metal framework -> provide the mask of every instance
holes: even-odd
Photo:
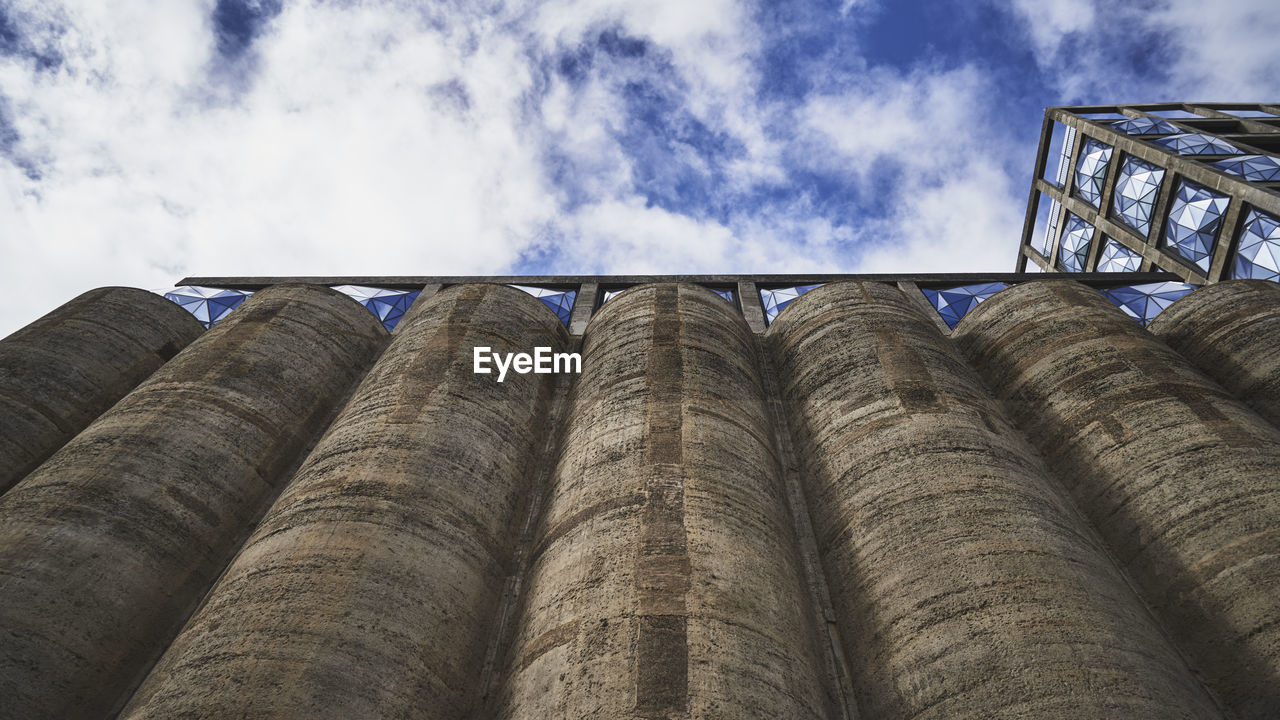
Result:
[[[1250,274],[1237,268],[1240,239],[1250,221],[1250,253],[1257,253],[1257,242],[1265,242],[1264,252],[1275,254],[1280,244],[1274,232],[1258,239],[1257,223],[1270,224],[1280,216],[1280,172],[1268,169],[1280,163],[1280,103],[1164,103],[1129,105],[1054,107],[1046,109],[1015,269],[1018,273],[1076,271],[1091,273],[1118,267],[1117,255],[1137,271],[1166,271],[1186,282],[1201,285],[1235,277],[1258,277],[1272,273]],[[1262,172],[1236,166],[1234,161],[1256,157]],[[1265,255],[1263,271],[1275,263]],[[1054,144],[1061,148],[1051,159]]]

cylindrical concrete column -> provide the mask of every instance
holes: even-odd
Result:
[[[509,656],[507,674],[493,716],[529,720],[553,717],[650,718],[699,717],[804,719],[830,717],[830,698],[823,685],[813,619],[808,615],[794,530],[787,513],[750,330],[733,308],[709,290],[691,285],[662,284],[635,287],[611,300],[594,317],[584,336],[583,372],[574,389],[572,413],[531,559],[521,619]]]
[[[304,450],[327,425],[340,402],[383,347],[388,334],[370,312],[336,291],[313,286],[283,285],[258,292],[232,316],[204,334],[60,450],[0,500],[0,696],[4,712],[14,717],[102,717],[114,712],[177,631],[285,481]]]
[[[1221,715],[1137,598],[1095,536],[1054,485],[1036,453],[1009,423],[978,377],[940,333],[894,286],[878,283],[834,283],[808,292],[779,315],[765,336],[777,368],[803,468],[817,538],[851,664],[859,707],[870,718],[917,720],[925,718],[1213,718]]]
[[[1151,332],[1276,426],[1280,428],[1280,283],[1260,280],[1239,280],[1222,282],[1202,288],[1181,299],[1162,312],[1147,328]]]
[[[1189,365],[1185,359],[1143,330],[1096,291],[1070,281],[1035,281],[1014,287],[987,300],[963,319],[952,336],[999,396],[1100,533],[1213,690],[1244,719],[1280,717],[1280,432]]]
[[[16,483],[194,339],[204,330],[189,312],[158,295],[133,288],[109,287],[88,291],[0,341],[0,493]]]
[[[478,686],[491,622],[502,594],[517,528],[517,510],[534,476],[555,375],[509,373],[504,377],[473,373],[473,348],[483,346],[502,352],[563,351],[568,337],[558,318],[542,303],[522,291],[499,285],[465,285],[447,289],[415,307],[397,328],[396,337],[190,621],[131,700],[122,718],[238,717],[465,718],[482,691]]]

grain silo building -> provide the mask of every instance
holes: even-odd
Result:
[[[168,299],[115,287],[80,296],[0,344],[0,716],[19,718],[67,717],[760,718],[1274,718],[1280,715],[1280,285],[1253,279],[1216,283],[1172,302],[1142,289],[1166,274],[583,278],[189,278]],[[536,348],[566,362],[537,373]]]

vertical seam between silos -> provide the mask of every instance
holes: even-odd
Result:
[[[825,643],[824,657],[828,675],[827,682],[838,704],[838,708],[844,720],[858,720],[859,715],[854,698],[849,660],[844,653],[824,571],[820,563],[807,500],[802,487],[790,428],[782,402],[776,370],[764,345],[763,336],[756,334],[753,340],[765,398],[765,409],[772,427],[774,447],[780,460],[784,486],[783,490],[788,504],[802,562],[802,568],[815,618],[824,626],[818,630]]]

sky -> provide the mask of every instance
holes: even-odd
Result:
[[[524,3],[491,0],[0,0],[0,337],[88,289],[106,284],[165,289],[186,275],[359,275],[948,272],[1012,271],[1045,106],[1120,102],[1280,100],[1280,15],[1270,0],[1190,1],[963,0],[921,3],[880,0],[553,0]]]

